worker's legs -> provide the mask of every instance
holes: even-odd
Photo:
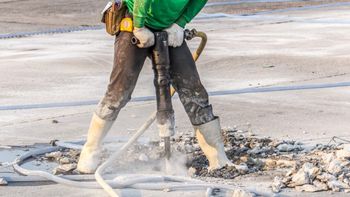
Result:
[[[185,41],[182,46],[174,48],[170,46],[169,54],[170,52],[171,72],[172,84],[175,89],[179,95],[181,101],[193,125],[200,125],[211,121],[215,119],[212,111],[212,107],[209,103],[208,94],[201,82],[199,76],[196,66],[191,53]]]
[[[101,119],[112,121],[116,119],[119,112],[122,107],[124,107],[131,98],[131,95],[135,87],[137,80],[146,58],[149,54],[150,48],[139,48],[135,45],[131,44],[132,34],[127,32],[121,32],[119,36],[117,37],[115,45],[115,49],[114,64],[112,72],[110,76],[110,82],[104,97],[100,102],[95,112]]]
[[[135,87],[138,77],[150,49],[141,49],[136,46],[131,44],[132,33],[122,32],[117,36],[115,43],[114,65],[111,73],[110,80],[106,93],[100,102],[92,118],[88,134],[87,140],[81,153],[78,165],[78,171],[85,173],[94,173],[100,162],[100,155],[102,140],[109,131],[121,108],[124,107],[131,98],[131,95]]]
[[[194,127],[199,144],[204,153],[209,161],[209,169],[214,169],[222,167],[227,164],[231,165],[231,162],[227,158],[224,149],[223,141],[221,137],[221,129],[219,119],[213,115],[212,106],[209,104],[208,95],[200,80],[198,72],[190,51],[185,41],[181,47],[174,48],[170,47],[171,77],[173,86],[176,90],[185,109]]]

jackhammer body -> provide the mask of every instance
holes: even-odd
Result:
[[[166,32],[162,31],[163,32],[155,32],[155,45],[152,54],[152,59],[154,74],[154,84],[156,92],[157,106],[157,123],[159,131],[159,136],[164,139],[165,153],[165,157],[169,159],[170,155],[170,137],[174,135],[175,131],[174,130],[175,125],[174,116],[174,111],[172,105],[171,97],[170,76],[170,64],[168,42],[168,36]]]
[[[159,136],[163,139],[165,148],[165,156],[168,160],[171,156],[170,147],[170,137],[175,134],[174,125],[174,111],[172,107],[172,103],[171,98],[175,93],[175,89],[170,86],[170,62],[169,55],[168,36],[166,32],[162,31],[163,32],[155,32],[155,43],[152,54],[152,59],[154,74],[154,83],[156,91],[157,107],[157,111],[156,115],[157,123],[159,130]],[[206,34],[202,32],[198,32],[194,29],[190,30],[186,29],[184,32],[184,38],[189,41],[195,37],[200,37],[201,41],[199,46],[193,54],[193,59],[196,61],[201,54],[206,44],[207,40]],[[135,45],[139,43],[138,39],[134,35],[131,40],[131,43]]]

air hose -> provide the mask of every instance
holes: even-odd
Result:
[[[118,174],[116,175],[109,175],[109,180],[105,181],[112,189],[124,189],[126,188],[148,190],[169,191],[204,190],[208,188],[217,188],[226,191],[233,191],[240,188],[235,188],[227,185],[207,183],[197,180],[189,178],[177,176],[171,176],[143,174]],[[82,141],[76,142],[63,142],[57,141],[55,144],[59,146],[47,147],[32,151],[30,151],[16,159],[13,165],[14,170],[18,173],[26,176],[23,177],[9,177],[6,181],[16,181],[21,182],[50,180],[51,181],[69,186],[90,189],[99,189],[103,188],[97,182],[93,181],[93,177],[90,175],[66,175],[56,176],[44,171],[27,169],[21,166],[23,164],[33,157],[60,150],[66,148],[76,147],[80,149],[79,145]],[[130,139],[128,143],[124,145],[122,149],[114,155],[119,155],[129,147],[142,132],[141,131],[145,128],[140,128],[140,130]],[[39,177],[45,178],[43,180]]]

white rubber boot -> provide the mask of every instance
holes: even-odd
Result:
[[[78,172],[89,174],[94,173],[101,162],[102,141],[110,129],[114,121],[106,121],[102,119],[99,117],[94,113],[93,117],[92,118],[91,123],[89,128],[87,140],[81,152],[79,160],[77,167]]]
[[[194,126],[194,127],[199,145],[202,150],[207,158],[209,162],[209,171],[220,168],[224,167],[226,165],[230,165],[231,167],[234,163],[230,162],[225,153],[224,148],[223,140],[221,136],[221,129],[220,125],[219,118],[217,118],[209,122],[198,126]]]

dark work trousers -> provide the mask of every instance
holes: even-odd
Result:
[[[140,72],[147,57],[151,57],[152,51],[152,47],[148,48],[139,48],[135,45],[131,44],[132,33],[126,32],[122,32],[116,37],[115,46],[114,62],[113,69],[111,73],[110,80],[106,93],[98,105],[95,113],[102,119],[112,121],[116,119],[120,110],[124,107],[131,98],[131,95],[134,89]],[[186,42],[185,42],[179,47],[169,47],[171,84],[175,89],[178,94],[183,105],[193,125],[201,125],[215,119],[213,114],[211,105],[209,104],[207,91],[206,91],[201,82],[197,71],[196,66]]]

